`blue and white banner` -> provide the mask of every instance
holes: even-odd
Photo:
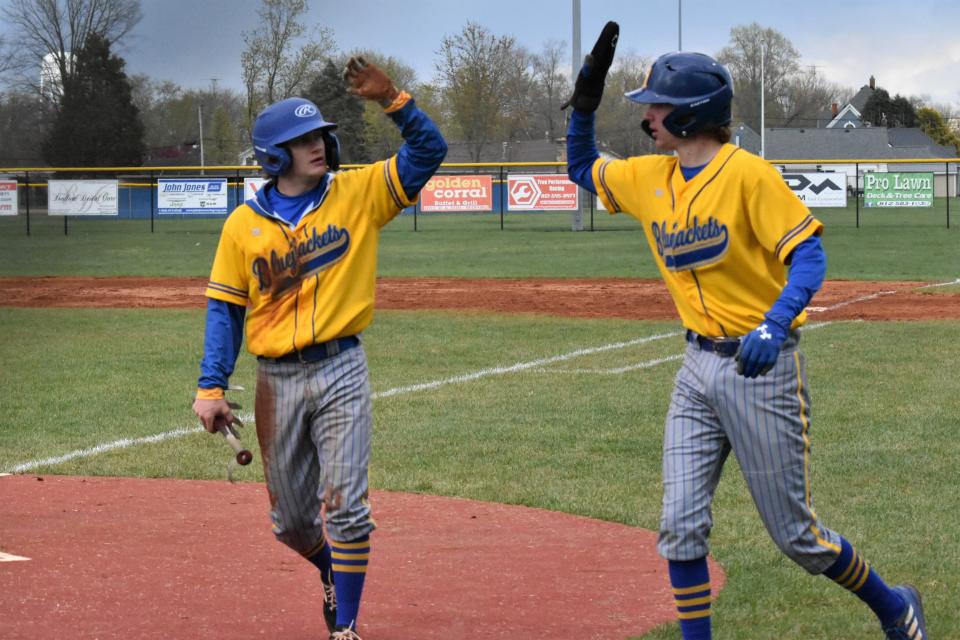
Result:
[[[226,214],[228,210],[228,191],[226,178],[176,178],[174,179],[159,179],[157,191],[158,214]]]

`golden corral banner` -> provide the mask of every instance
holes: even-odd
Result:
[[[118,180],[48,180],[48,215],[118,215]]]
[[[558,174],[549,174],[545,175],[508,175],[508,209],[513,210],[579,210],[579,191],[577,186],[564,175]]]
[[[0,216],[16,216],[18,212],[17,180],[0,180]]]
[[[428,180],[420,195],[420,211],[429,212],[456,211],[492,211],[492,176],[464,175],[437,175]]]

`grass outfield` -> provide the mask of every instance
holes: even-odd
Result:
[[[394,393],[375,399],[373,487],[535,506],[656,529],[660,506],[660,451],[663,421],[678,361],[638,367],[682,352],[678,336],[576,357],[558,358],[579,350],[678,331],[677,324],[433,312],[382,312],[365,336],[375,393],[481,372],[489,374],[423,391]],[[840,322],[807,331],[804,343],[813,398],[813,484],[817,510],[828,525],[850,538],[881,573],[893,581],[912,580],[922,589],[933,636],[947,638],[960,624],[956,603],[960,594],[960,494],[956,491],[960,378],[951,374],[960,358],[960,329],[955,322],[883,323]],[[0,308],[0,357],[5,364],[0,373],[0,471],[124,438],[139,438],[196,426],[190,408],[202,340],[203,311],[23,309]],[[775,638],[877,638],[877,626],[867,608],[827,580],[808,576],[779,554],[764,532],[732,458],[716,498],[713,549],[730,578],[715,610],[717,637],[756,640]],[[196,431],[177,437],[34,468],[30,472],[222,479],[230,453],[221,439]],[[252,408],[254,363],[244,354],[232,381],[249,389],[232,395],[248,414]],[[680,638],[675,624],[645,636],[661,640]],[[554,358],[507,374],[495,374],[494,368]],[[238,472],[245,481],[263,479],[257,464]]]
[[[374,400],[376,426],[371,480],[374,487],[529,505],[657,529],[660,506],[660,453],[663,421],[678,361],[637,367],[681,353],[679,337],[665,338],[579,357],[557,358],[577,350],[678,331],[678,324],[503,315],[381,311],[365,337],[375,394],[478,372],[490,374],[420,392],[392,393]],[[956,322],[896,323],[834,323],[808,332],[804,339],[813,397],[813,483],[817,509],[827,525],[848,536],[887,579],[913,581],[923,590],[931,634],[944,639],[960,627],[960,497],[957,487],[960,328]],[[0,472],[23,468],[40,473],[223,479],[229,452],[220,438],[201,433],[190,410],[202,345],[203,310],[0,309]],[[657,277],[653,262],[638,226],[630,217],[595,214],[595,233],[571,233],[569,213],[508,215],[503,232],[497,215],[430,215],[397,219],[383,230],[379,274],[385,276],[542,277]],[[764,531],[732,459],[715,501],[714,555],[730,577],[715,612],[717,637],[741,640],[878,637],[877,625],[864,605],[823,578],[810,578],[777,552]],[[65,237],[62,218],[34,217],[29,238],[21,218],[0,218],[0,275],[208,275],[222,220],[158,220],[152,235],[147,221],[71,220]],[[933,210],[862,211],[858,229],[853,208],[815,212],[825,223],[829,278],[952,281],[960,276],[960,201],[952,201],[952,228],[946,229],[943,200]],[[169,438],[39,466],[31,463],[112,442],[171,433]],[[252,414],[254,361],[244,354],[231,381],[249,389],[232,395]],[[494,368],[554,358],[550,362],[495,376]],[[677,640],[678,628],[672,624],[644,638]],[[238,472],[244,480],[262,480],[258,464]],[[957,285],[928,292],[956,292]]]
[[[594,217],[595,232],[571,233],[569,212],[507,215],[501,231],[499,214],[434,214],[418,216],[416,233],[412,216],[402,216],[383,229],[378,272],[383,276],[532,277],[657,277],[654,262],[638,224],[631,217],[597,212]],[[67,237],[63,233],[63,221],[60,217],[32,216],[31,236],[25,236],[25,216],[0,219],[0,276],[31,275],[95,275],[208,276],[223,219],[158,219],[151,234],[149,220],[89,220],[70,218]],[[828,277],[836,279],[895,279],[945,281],[960,277],[960,200],[951,201],[952,227],[946,228],[945,201],[939,200],[932,209],[886,211],[861,209],[861,227],[856,228],[854,208],[814,210],[827,226],[824,240],[828,255]]]

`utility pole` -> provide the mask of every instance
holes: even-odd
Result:
[[[764,83],[764,69],[765,47],[766,41],[762,38],[760,42],[761,47],[760,66],[761,75],[760,82],[760,125],[761,145],[760,154],[761,158],[765,158],[765,106]]]
[[[571,75],[572,82],[576,83],[577,78],[580,69],[583,64],[581,54],[581,27],[580,23],[581,9],[581,4],[580,0],[572,0],[572,41],[573,61]],[[578,201],[578,208],[571,212],[571,231],[583,231],[583,212],[584,200],[588,197],[592,197],[587,191],[577,186],[579,196]]]
[[[199,136],[200,159],[201,171],[201,175],[205,175],[203,168],[205,166],[204,161],[204,143],[202,107],[202,103],[198,105]]]
[[[682,0],[678,0],[678,51],[682,51]]]

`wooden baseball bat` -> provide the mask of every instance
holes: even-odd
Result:
[[[217,430],[223,435],[227,442],[236,454],[236,461],[239,465],[244,466],[250,464],[253,458],[252,453],[243,446],[231,424],[229,424]]]

